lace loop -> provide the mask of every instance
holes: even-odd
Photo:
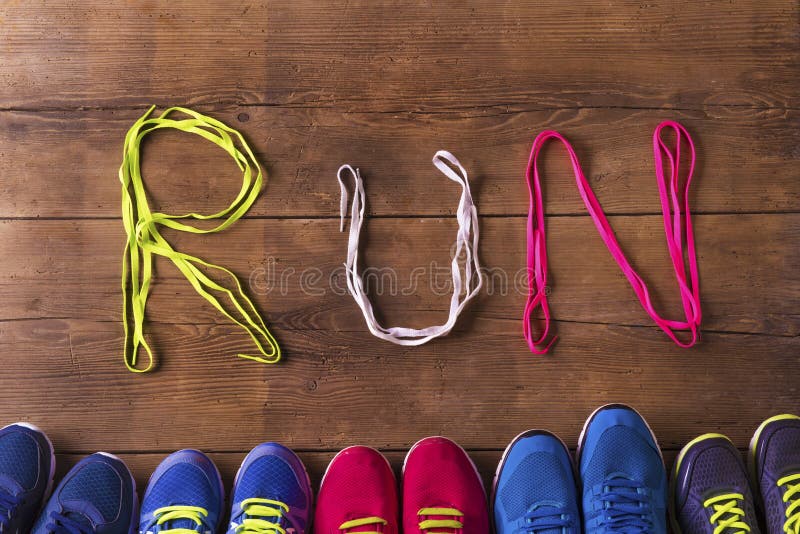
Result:
[[[262,356],[242,354],[237,356],[263,363],[275,363],[281,358],[280,348],[250,299],[246,296],[239,281],[233,273],[227,269],[176,251],[159,232],[158,226],[196,234],[207,234],[221,231],[229,227],[246,213],[259,195],[263,182],[262,170],[248,144],[240,133],[217,120],[185,108],[175,107],[167,109],[159,117],[150,117],[155,105],[135,122],[126,134],[122,163],[118,173],[122,186],[122,217],[127,236],[122,268],[123,322],[125,339],[124,356],[126,366],[130,371],[140,373],[150,371],[154,366],[154,355],[144,336],[143,327],[145,312],[152,276],[154,255],[166,257],[174,263],[196,291],[227,318],[248,333]],[[207,215],[192,213],[177,215],[152,212],[149,206],[140,167],[140,143],[147,134],[165,128],[170,128],[198,135],[222,148],[232,157],[243,174],[242,188],[228,207],[216,213]],[[204,220],[223,219],[216,227],[204,229],[181,222],[182,219]],[[231,280],[235,290],[228,289],[211,279],[202,269],[208,269]],[[149,363],[143,369],[136,366],[140,346],[145,349]],[[228,300],[240,315],[241,321],[227,311],[220,301],[221,296]],[[178,120],[167,117],[174,112],[186,114],[191,118]],[[133,318],[132,332],[129,323],[129,313]]]
[[[0,533],[4,532],[8,526],[16,511],[18,506],[22,503],[22,499],[19,497],[11,494],[4,491],[0,491]]]
[[[566,509],[558,507],[545,506],[529,511],[523,518],[525,523],[524,526],[516,530],[516,534],[531,534],[552,529],[564,529],[572,526],[572,522]]]
[[[245,516],[244,520],[235,530],[237,534],[286,534],[286,530],[281,524],[285,518],[285,514],[289,512],[289,506],[280,501],[268,499],[253,498],[242,500],[241,507]]]
[[[155,527],[161,527],[157,530],[162,534],[195,534],[199,532],[198,527],[204,527],[209,512],[204,508],[195,506],[181,505],[173,505],[160,508],[154,511],[154,515],[156,519]],[[182,520],[195,523],[195,528],[178,527],[176,528],[169,528],[168,523]]]
[[[535,138],[531,150],[526,176],[530,199],[527,230],[528,299],[523,314],[523,333],[531,351],[536,354],[546,354],[556,338],[549,339],[551,317],[547,297],[547,258],[543,201],[538,164],[539,153],[548,140],[555,139],[563,144],[569,156],[580,195],[604,243],[622,271],[647,314],[678,346],[686,348],[693,346],[698,341],[701,318],[698,271],[689,200],[689,188],[694,170],[696,158],[695,148],[687,130],[677,122],[664,121],[654,130],[653,141],[655,168],[668,250],[677,282],[685,320],[664,319],[655,309],[645,282],[632,266],[622,250],[596,196],[584,174],[575,151],[565,137],[554,131],[544,131]],[[684,139],[690,149],[690,162],[683,189],[679,191],[680,147]],[[531,316],[539,306],[542,310],[544,325],[541,334],[535,338],[532,333]],[[674,149],[670,149],[662,137],[662,131],[668,128],[675,132],[676,144]],[[691,338],[687,341],[677,338],[675,330],[689,330]],[[669,171],[669,186],[665,177],[664,166],[666,160]]]
[[[348,194],[342,174],[345,170],[352,176],[355,188],[351,209],[351,219],[345,268],[348,289],[361,310],[370,331],[374,336],[399,345],[410,346],[422,345],[435,338],[446,335],[452,330],[458,317],[467,304],[481,289],[483,282],[480,272],[480,264],[477,256],[479,232],[477,210],[473,203],[466,171],[453,154],[445,151],[438,151],[433,158],[434,165],[449,179],[461,185],[462,193],[457,210],[458,229],[451,266],[453,289],[447,323],[420,329],[401,327],[383,327],[376,319],[371,301],[367,295],[362,275],[358,267],[358,255],[359,241],[364,218],[366,199],[360,171],[346,164],[339,168],[337,175],[341,190],[340,215],[340,231],[344,231],[344,220],[347,210]],[[463,278],[459,264],[463,252],[465,257]]]
[[[600,522],[608,531],[629,534],[637,534],[649,531],[652,527],[650,498],[645,487],[638,481],[620,478],[613,478],[603,482],[602,487],[597,497],[602,504],[602,510],[596,512]]]
[[[786,519],[783,526],[783,531],[787,534],[800,534],[800,472],[780,478],[777,482],[778,487],[786,487],[783,493],[782,499],[784,503],[789,503],[785,513]]]
[[[703,502],[703,506],[712,510],[712,514],[708,520],[714,527],[714,534],[721,534],[725,532],[729,532],[739,534],[745,534],[751,530],[749,526],[744,520],[745,513],[739,503],[744,500],[744,495],[737,493],[730,493],[712,497]]]
[[[463,521],[464,514],[457,509],[444,507],[430,507],[428,508],[423,508],[418,511],[418,517],[423,518],[419,523],[419,529],[427,534],[451,534],[453,533],[434,529],[460,530],[464,528]]]
[[[354,528],[365,526],[375,526],[376,530],[374,531],[358,531],[358,534],[382,534],[380,529],[389,523],[385,520],[376,516],[369,517],[361,518],[344,522],[339,527],[339,531],[346,532]]]
[[[48,522],[45,527],[46,531],[53,534],[93,534],[93,529],[90,523],[80,521],[59,512],[51,511]]]

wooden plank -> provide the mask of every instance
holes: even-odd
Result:
[[[243,451],[268,438],[298,449],[334,450],[357,442],[388,449],[404,449],[424,435],[447,435],[469,449],[500,449],[521,430],[532,427],[550,428],[570,443],[576,442],[582,421],[599,404],[622,401],[642,409],[665,448],[677,448],[701,432],[724,431],[738,444],[744,443],[761,420],[773,414],[797,410],[798,389],[793,370],[800,362],[800,337],[767,337],[759,335],[708,334],[700,345],[688,352],[664,341],[660,334],[636,328],[563,323],[558,353],[548,358],[533,357],[515,334],[487,333],[476,339],[457,333],[420,348],[399,348],[363,332],[296,331],[281,337],[288,356],[281,365],[264,365],[234,357],[235,352],[251,350],[248,341],[228,326],[178,325],[153,337],[162,363],[158,373],[134,376],[121,365],[119,326],[113,323],[75,320],[37,320],[0,323],[0,421],[28,420],[44,426],[62,452],[103,450],[139,452],[166,451],[191,446],[212,451]]]
[[[796,84],[798,70],[797,3],[786,0],[718,2],[679,1],[647,4],[631,0],[562,2],[558,0],[515,2],[499,6],[489,3],[350,2],[344,9],[337,1],[243,2],[212,3],[177,0],[137,3],[94,0],[77,3],[63,0],[56,2],[5,2],[0,10],[4,60],[0,66],[0,78],[11,90],[1,92],[0,107],[24,109],[141,106],[153,103],[239,103],[322,107],[333,106],[350,110],[434,110],[517,104],[535,107],[599,106],[701,108],[717,105],[743,107],[798,107]]]
[[[120,456],[130,468],[136,479],[139,496],[143,495],[150,475],[166,455],[149,453],[127,453]],[[310,452],[300,451],[298,452],[310,476],[314,493],[318,491],[322,477],[328,464],[336,452]],[[208,453],[210,457],[220,470],[227,493],[232,486],[235,474],[247,452]],[[501,456],[501,450],[484,451],[467,451],[482,476],[486,489],[491,491],[492,480]],[[76,454],[57,454],[57,479],[61,477],[84,456]],[[382,451],[394,469],[397,480],[401,480],[401,472],[405,451]],[[665,462],[668,467],[672,465],[677,454],[675,450],[663,450]]]
[[[493,215],[526,214],[528,209],[524,172],[534,135],[545,129],[557,129],[573,141],[595,192],[609,214],[660,214],[651,143],[653,128],[663,119],[678,119],[690,129],[698,147],[698,168],[692,192],[692,207],[696,213],[797,211],[800,201],[800,111],[737,109],[733,111],[686,112],[614,109],[432,114],[341,113],[333,110],[291,110],[271,108],[235,107],[211,114],[239,128],[247,135],[270,174],[266,190],[250,211],[251,215],[278,217],[336,217],[339,213],[339,188],[335,176],[340,164],[350,163],[361,168],[365,178],[369,212],[376,215],[452,215],[458,202],[459,190],[430,164],[435,149],[446,148],[460,158],[470,174],[474,197],[480,213]],[[120,217],[120,186],[117,176],[125,132],[144,109],[115,112],[47,113],[0,113],[0,217]],[[222,150],[195,136],[174,132],[158,132],[145,144],[143,173],[152,197],[151,204],[168,213],[216,212],[237,196],[241,181],[237,168]],[[566,155],[556,146],[546,148],[542,169],[547,213],[556,214],[585,214]]]
[[[347,239],[334,220],[253,220],[241,221],[222,234],[204,237],[168,234],[175,247],[235,270],[275,330],[309,329],[362,331],[366,328],[358,308],[346,290],[343,267]],[[2,320],[55,317],[119,322],[121,317],[120,272],[124,237],[120,221],[57,221],[17,220],[0,222],[0,292],[3,296]],[[708,215],[695,217],[705,329],[793,336],[800,334],[800,316],[795,305],[800,299],[800,214],[766,215]],[[457,228],[454,219],[370,219],[365,226],[363,262],[380,317],[388,323],[420,327],[444,321],[449,307],[450,248]],[[566,321],[653,326],[601,241],[589,217],[556,217],[547,221],[553,317]],[[483,332],[501,331],[517,334],[527,288],[525,272],[525,220],[521,218],[481,218],[481,256],[488,285],[457,326],[477,341]],[[652,216],[611,218],[621,243],[651,287],[656,306],[666,317],[683,317],[675,283],[664,241],[661,217]],[[147,316],[152,323],[211,323],[227,321],[200,297],[171,263],[160,258]],[[167,334],[171,327],[153,325],[147,330]]]

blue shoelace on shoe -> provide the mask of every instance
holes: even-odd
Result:
[[[604,481],[603,490],[598,497],[604,504],[603,510],[596,512],[595,517],[599,517],[599,524],[608,532],[631,534],[636,534],[651,531],[652,523],[649,518],[651,514],[650,498],[647,494],[639,491],[645,489],[643,484],[636,481],[620,478],[614,478]]]
[[[5,532],[8,525],[17,507],[22,503],[22,499],[8,493],[0,491],[0,532]]]
[[[53,534],[93,534],[94,531],[90,523],[86,521],[80,521],[66,515],[54,511],[50,513],[49,521],[46,526],[46,530]]]
[[[521,528],[516,531],[516,534],[533,534],[551,529],[560,529],[567,528],[572,526],[572,522],[567,516],[569,512],[565,509],[550,507],[544,507],[528,512],[524,517],[526,524]]]

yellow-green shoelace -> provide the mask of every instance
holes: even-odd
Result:
[[[188,520],[193,522],[199,527],[203,525],[203,521],[208,515],[208,511],[204,508],[195,506],[179,505],[173,505],[160,508],[154,511],[154,515],[157,519],[155,524],[160,527],[168,522],[178,520]],[[173,528],[160,530],[160,534],[197,534],[196,530],[188,528]]]
[[[270,499],[254,498],[250,498],[242,501],[241,506],[245,516],[241,524],[235,528],[236,534],[286,534],[287,531],[279,524],[281,520],[290,510],[288,505],[280,501]]]
[[[704,503],[704,507],[710,508],[714,511],[708,520],[714,528],[714,534],[721,534],[725,532],[734,532],[737,534],[747,534],[752,530],[744,520],[745,512],[738,504],[744,500],[743,494],[733,493],[715,496],[708,499]]]
[[[419,518],[435,516],[443,516],[452,518],[450,519],[425,519],[419,522],[419,529],[428,534],[450,534],[449,530],[459,530],[463,529],[463,523],[457,518],[463,518],[464,514],[460,511],[454,508],[448,508],[437,507],[433,508],[423,508],[418,511]],[[445,529],[448,531],[435,530],[433,529]]]
[[[380,528],[388,524],[388,522],[382,518],[375,516],[368,517],[347,521],[339,526],[339,531],[345,532],[351,529],[366,526],[376,525],[376,530],[372,531],[358,531],[358,534],[382,534]]]
[[[245,294],[236,276],[229,270],[173,249],[160,233],[159,226],[196,234],[210,234],[226,229],[244,215],[257,198],[263,183],[262,171],[252,151],[240,133],[217,120],[185,108],[171,107],[156,117],[150,117],[155,105],[135,122],[126,134],[119,178],[122,184],[122,219],[127,236],[122,269],[123,319],[125,337],[124,358],[129,371],[140,373],[150,371],[154,366],[153,352],[145,339],[143,329],[145,309],[153,273],[153,255],[169,258],[183,274],[195,290],[226,317],[249,334],[261,355],[238,354],[238,356],[264,363],[276,363],[281,357],[280,348],[250,299]],[[243,175],[242,189],[228,207],[217,213],[206,215],[195,213],[173,215],[150,211],[140,167],[142,139],[152,131],[169,128],[198,135],[224,149],[236,162]],[[203,268],[223,273],[233,281],[235,287],[233,291],[217,283],[204,273]],[[179,221],[183,219],[205,220],[224,219],[216,226],[205,230]],[[238,320],[226,310],[218,297],[226,297],[242,318]],[[144,348],[149,360],[146,367],[137,367],[137,359],[140,346]],[[168,117],[175,112],[186,114],[188,118],[173,119]],[[133,317],[133,329],[129,323],[129,312]]]
[[[779,487],[786,486],[782,499],[788,506],[785,513],[786,519],[782,528],[786,534],[800,534],[800,473],[784,476],[776,482]]]

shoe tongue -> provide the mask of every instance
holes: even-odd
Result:
[[[169,521],[161,525],[161,530],[181,529],[196,530],[201,533],[202,529],[202,526],[198,526],[196,522],[190,519],[174,519],[176,520]]]
[[[6,475],[0,474],[0,489],[14,496],[18,495],[24,491],[24,489],[17,481],[10,477]]]

